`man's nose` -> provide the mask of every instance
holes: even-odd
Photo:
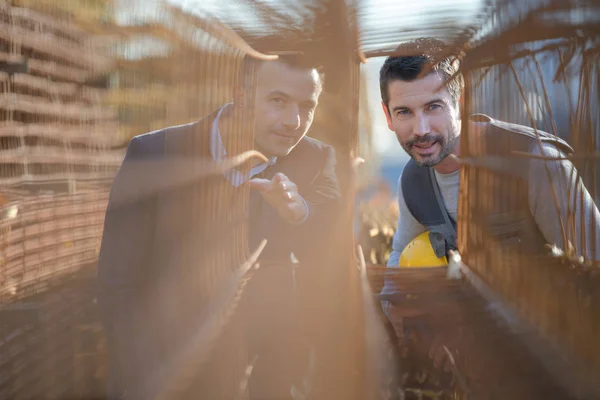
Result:
[[[415,118],[415,122],[413,128],[414,134],[419,136],[423,136],[429,133],[430,133],[430,125],[429,118],[425,115],[421,114],[417,114]]]
[[[300,112],[298,104],[290,104],[287,108],[284,117],[283,121],[283,125],[288,129],[293,130],[298,129],[300,125]]]

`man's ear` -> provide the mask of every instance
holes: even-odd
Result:
[[[391,118],[391,116],[389,112],[388,106],[382,101],[381,104],[384,114],[385,114],[388,127],[391,130],[393,130]]]

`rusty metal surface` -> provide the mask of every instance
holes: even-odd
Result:
[[[13,2],[34,10],[2,4],[0,60],[16,68],[26,66],[27,70],[1,73],[0,184],[11,185],[25,181],[43,182],[43,188],[65,193],[0,193],[0,300],[3,316],[27,301],[36,301],[47,325],[31,336],[31,322],[6,328],[0,348],[0,393],[22,399],[43,392],[54,376],[37,370],[26,373],[43,346],[49,353],[46,369],[70,363],[85,335],[60,336],[70,326],[96,334],[98,322],[81,319],[81,309],[93,311],[93,290],[61,299],[62,279],[72,280],[76,273],[93,275],[108,188],[123,155],[123,147],[133,135],[198,119],[230,100],[241,58],[272,59],[271,52],[301,50],[321,58],[326,75],[326,86],[314,133],[337,148],[342,169],[349,164],[357,149],[360,78],[360,62],[390,54],[403,41],[426,36],[445,40],[447,54],[459,58],[467,80],[465,112],[485,112],[512,122],[535,124],[572,142],[591,192],[600,199],[598,152],[599,145],[598,78],[598,1],[522,1],[516,0],[407,2],[363,0],[260,0],[157,2],[155,12],[148,2],[117,2],[128,15],[100,21],[106,14],[81,6],[81,14],[44,0]],[[463,234],[477,227],[477,220],[462,221],[461,247],[471,271],[498,294],[501,304],[515,308],[536,334],[555,343],[582,379],[559,382],[583,398],[597,388],[587,379],[600,371],[600,354],[595,343],[598,323],[597,266],[573,258],[567,250],[560,257],[533,259],[510,255],[487,237]],[[494,317],[474,282],[447,282],[439,271],[423,275],[389,274],[403,290],[422,297],[418,307],[437,308],[436,329],[454,331],[460,320],[463,344],[449,343],[447,351],[457,361],[448,366],[455,381],[445,397],[478,394],[478,399],[493,395],[492,385],[501,384],[496,393],[517,394],[525,399],[562,394],[540,365]],[[159,294],[162,313],[172,311],[172,298],[182,292],[188,315],[195,315],[196,293],[213,294],[226,287],[197,324],[186,354],[173,360],[147,390],[166,398],[177,398],[188,389],[198,369],[209,362],[216,339],[228,325],[238,329],[239,303],[255,262],[245,241],[245,221],[239,216],[249,205],[240,199],[237,212],[222,205],[230,193],[222,186],[210,194],[197,190],[192,196],[222,218],[241,222],[231,227],[235,245],[223,242],[203,254],[191,239],[181,244],[181,256],[171,262],[190,279],[183,286]],[[358,274],[349,247],[339,263],[312,280],[329,282],[337,298],[311,303],[316,313],[310,333],[319,339],[330,370],[320,375],[307,371],[309,384],[329,377],[324,393],[349,393],[352,387],[364,388],[372,398],[391,399],[393,394],[376,386],[398,370],[381,368],[376,374],[368,367],[379,364],[394,340],[383,334],[374,317],[377,302],[369,298],[364,265]],[[238,336],[226,336],[225,342],[233,351],[221,353],[224,361],[214,367],[215,386],[228,387],[234,397],[244,398],[249,375],[260,356],[246,354]],[[103,342],[97,338],[92,358],[81,363],[92,370],[74,379],[55,380],[54,393],[98,394],[100,385],[86,389],[84,381],[102,378]],[[475,211],[489,200],[479,188],[494,181],[476,179],[467,171],[464,208]],[[255,154],[247,154],[224,165],[208,162],[181,166],[201,174],[178,178],[193,179],[237,166]],[[89,35],[112,38],[119,46],[106,53]],[[239,126],[237,147],[246,148],[253,135]],[[353,181],[348,175],[342,182],[351,209]],[[207,211],[195,209],[191,215],[202,228]],[[340,224],[339,235],[351,240],[351,224]],[[342,382],[335,380],[357,374],[367,382]],[[368,349],[371,360],[346,353]],[[81,301],[84,308],[68,309],[66,301]],[[141,164],[152,177],[160,172]],[[105,80],[105,71],[112,71],[114,80]],[[166,187],[150,187],[147,192],[170,189]],[[394,391],[403,384],[393,381]],[[318,330],[327,325],[326,335]]]

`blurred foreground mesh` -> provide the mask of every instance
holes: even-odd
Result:
[[[445,344],[455,357],[450,389],[410,395],[453,398],[564,398],[565,393],[583,399],[599,397],[600,351],[594,339],[600,325],[597,263],[573,258],[567,248],[561,257],[518,255],[484,233],[473,216],[493,203],[482,188],[499,184],[497,176],[466,165],[462,177],[459,242],[468,273],[465,280],[448,282],[443,271],[390,271],[375,265],[361,270],[354,250],[352,217],[354,185],[351,157],[365,154],[358,126],[361,59],[389,54],[402,41],[426,35],[447,40],[446,53],[460,57],[467,84],[465,115],[482,111],[497,118],[530,125],[544,122],[543,129],[566,137],[574,147],[578,168],[591,193],[598,199],[599,114],[598,109],[598,2],[489,1],[481,5],[472,19],[463,23],[464,3],[439,1],[439,11],[419,26],[404,5],[386,5],[379,14],[369,1],[231,2],[215,8],[208,3],[187,2],[184,9],[161,2],[15,0],[1,4],[0,57],[2,88],[0,143],[0,399],[102,399],[105,392],[106,346],[95,305],[95,269],[109,188],[131,136],[168,126],[193,121],[231,100],[236,69],[244,57],[262,57],[251,47],[266,35],[280,39],[266,45],[274,51],[293,50],[306,46],[325,64],[326,85],[312,130],[336,149],[345,203],[326,267],[306,275],[316,289],[314,297],[305,302],[304,340],[317,356],[319,370],[306,369],[305,398],[388,399],[402,390],[402,366],[387,360],[393,354],[372,296],[385,272],[400,285],[438,307],[429,323],[456,340]],[[201,254],[191,243],[181,247],[181,259],[172,260],[190,287],[215,300],[194,326],[196,336],[188,352],[164,370],[152,389],[164,398],[179,398],[190,388],[196,372],[209,367],[213,390],[226,390],[225,398],[243,398],[248,375],[261,358],[247,353],[239,332],[250,329],[241,318],[246,288],[260,284],[260,270],[252,270],[254,249],[245,240],[247,200],[244,196],[230,206],[223,205],[227,187],[197,194],[205,207],[191,213],[207,233],[215,223],[215,247]],[[548,344],[535,356],[510,329],[523,329],[534,339]],[[513,308],[524,325],[508,326],[491,310]],[[463,155],[480,156],[478,144],[466,140]],[[382,221],[378,215],[368,220],[387,232],[396,221]],[[365,249],[366,257],[381,265],[386,257],[375,252]],[[252,137],[240,128],[239,147],[245,149]],[[234,221],[227,230],[216,229],[218,220]],[[565,241],[576,237],[565,220]],[[188,312],[198,298],[183,299]],[[165,295],[161,303],[166,309],[173,297]],[[442,18],[444,9],[453,17]],[[292,340],[281,338],[281,346]]]
[[[131,136],[161,128],[193,121],[231,101],[243,58],[265,58],[216,18],[195,16],[167,3],[151,3],[149,16],[143,2],[72,2],[22,1],[2,5],[2,46],[3,55],[2,198],[0,289],[2,324],[0,398],[103,398],[106,391],[106,345],[96,306],[95,270],[109,189]],[[261,318],[250,302],[258,295],[282,297],[268,272],[253,268],[261,248],[247,248],[248,193],[232,198],[230,185],[217,184],[188,193],[198,200],[185,216],[196,219],[197,230],[183,237],[162,231],[163,240],[173,241],[175,250],[164,260],[171,273],[181,279],[176,284],[167,282],[135,320],[150,321],[159,317],[171,330],[177,354],[168,354],[162,367],[141,392],[128,394],[134,398],[183,398],[190,395],[212,398],[246,398],[248,376],[263,354],[248,354],[244,339],[274,325],[261,326]],[[303,293],[297,314],[273,304],[270,311],[302,317],[301,332],[274,338],[273,347],[292,352],[300,345],[306,353],[306,378],[298,384],[299,393],[315,392],[329,397],[360,398],[365,354],[361,327],[360,279],[352,261],[350,196],[346,194],[345,217],[331,243],[322,274],[309,270],[298,279],[312,281],[314,299]],[[348,48],[339,47],[346,66],[337,75],[346,88],[332,88],[324,105],[334,115],[353,117],[328,122],[325,112],[320,131],[332,136],[323,138],[339,148],[338,162],[344,191],[350,194],[349,151],[355,141],[357,97],[358,66]],[[252,115],[245,116],[246,126],[236,126],[235,150],[252,148]],[[207,162],[191,166],[199,176],[221,173],[222,168]],[[262,46],[273,51],[298,50],[281,48],[276,41]],[[160,180],[160,172],[148,165],[148,178]],[[209,247],[196,241],[210,237]],[[177,226],[179,216],[172,214],[172,226]],[[310,367],[317,356],[319,372]],[[324,288],[337,295],[328,299]],[[251,71],[243,79],[255,80]],[[338,38],[345,39],[345,25]],[[140,11],[147,19],[140,23]],[[335,123],[336,129],[323,129]]]

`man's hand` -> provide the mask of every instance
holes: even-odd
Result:
[[[270,205],[276,209],[282,218],[289,222],[298,223],[304,220],[308,214],[308,210],[305,202],[298,192],[297,185],[292,182],[288,177],[281,173],[276,173],[272,180],[257,178],[252,179],[248,182],[251,188],[259,191],[263,197]]]

